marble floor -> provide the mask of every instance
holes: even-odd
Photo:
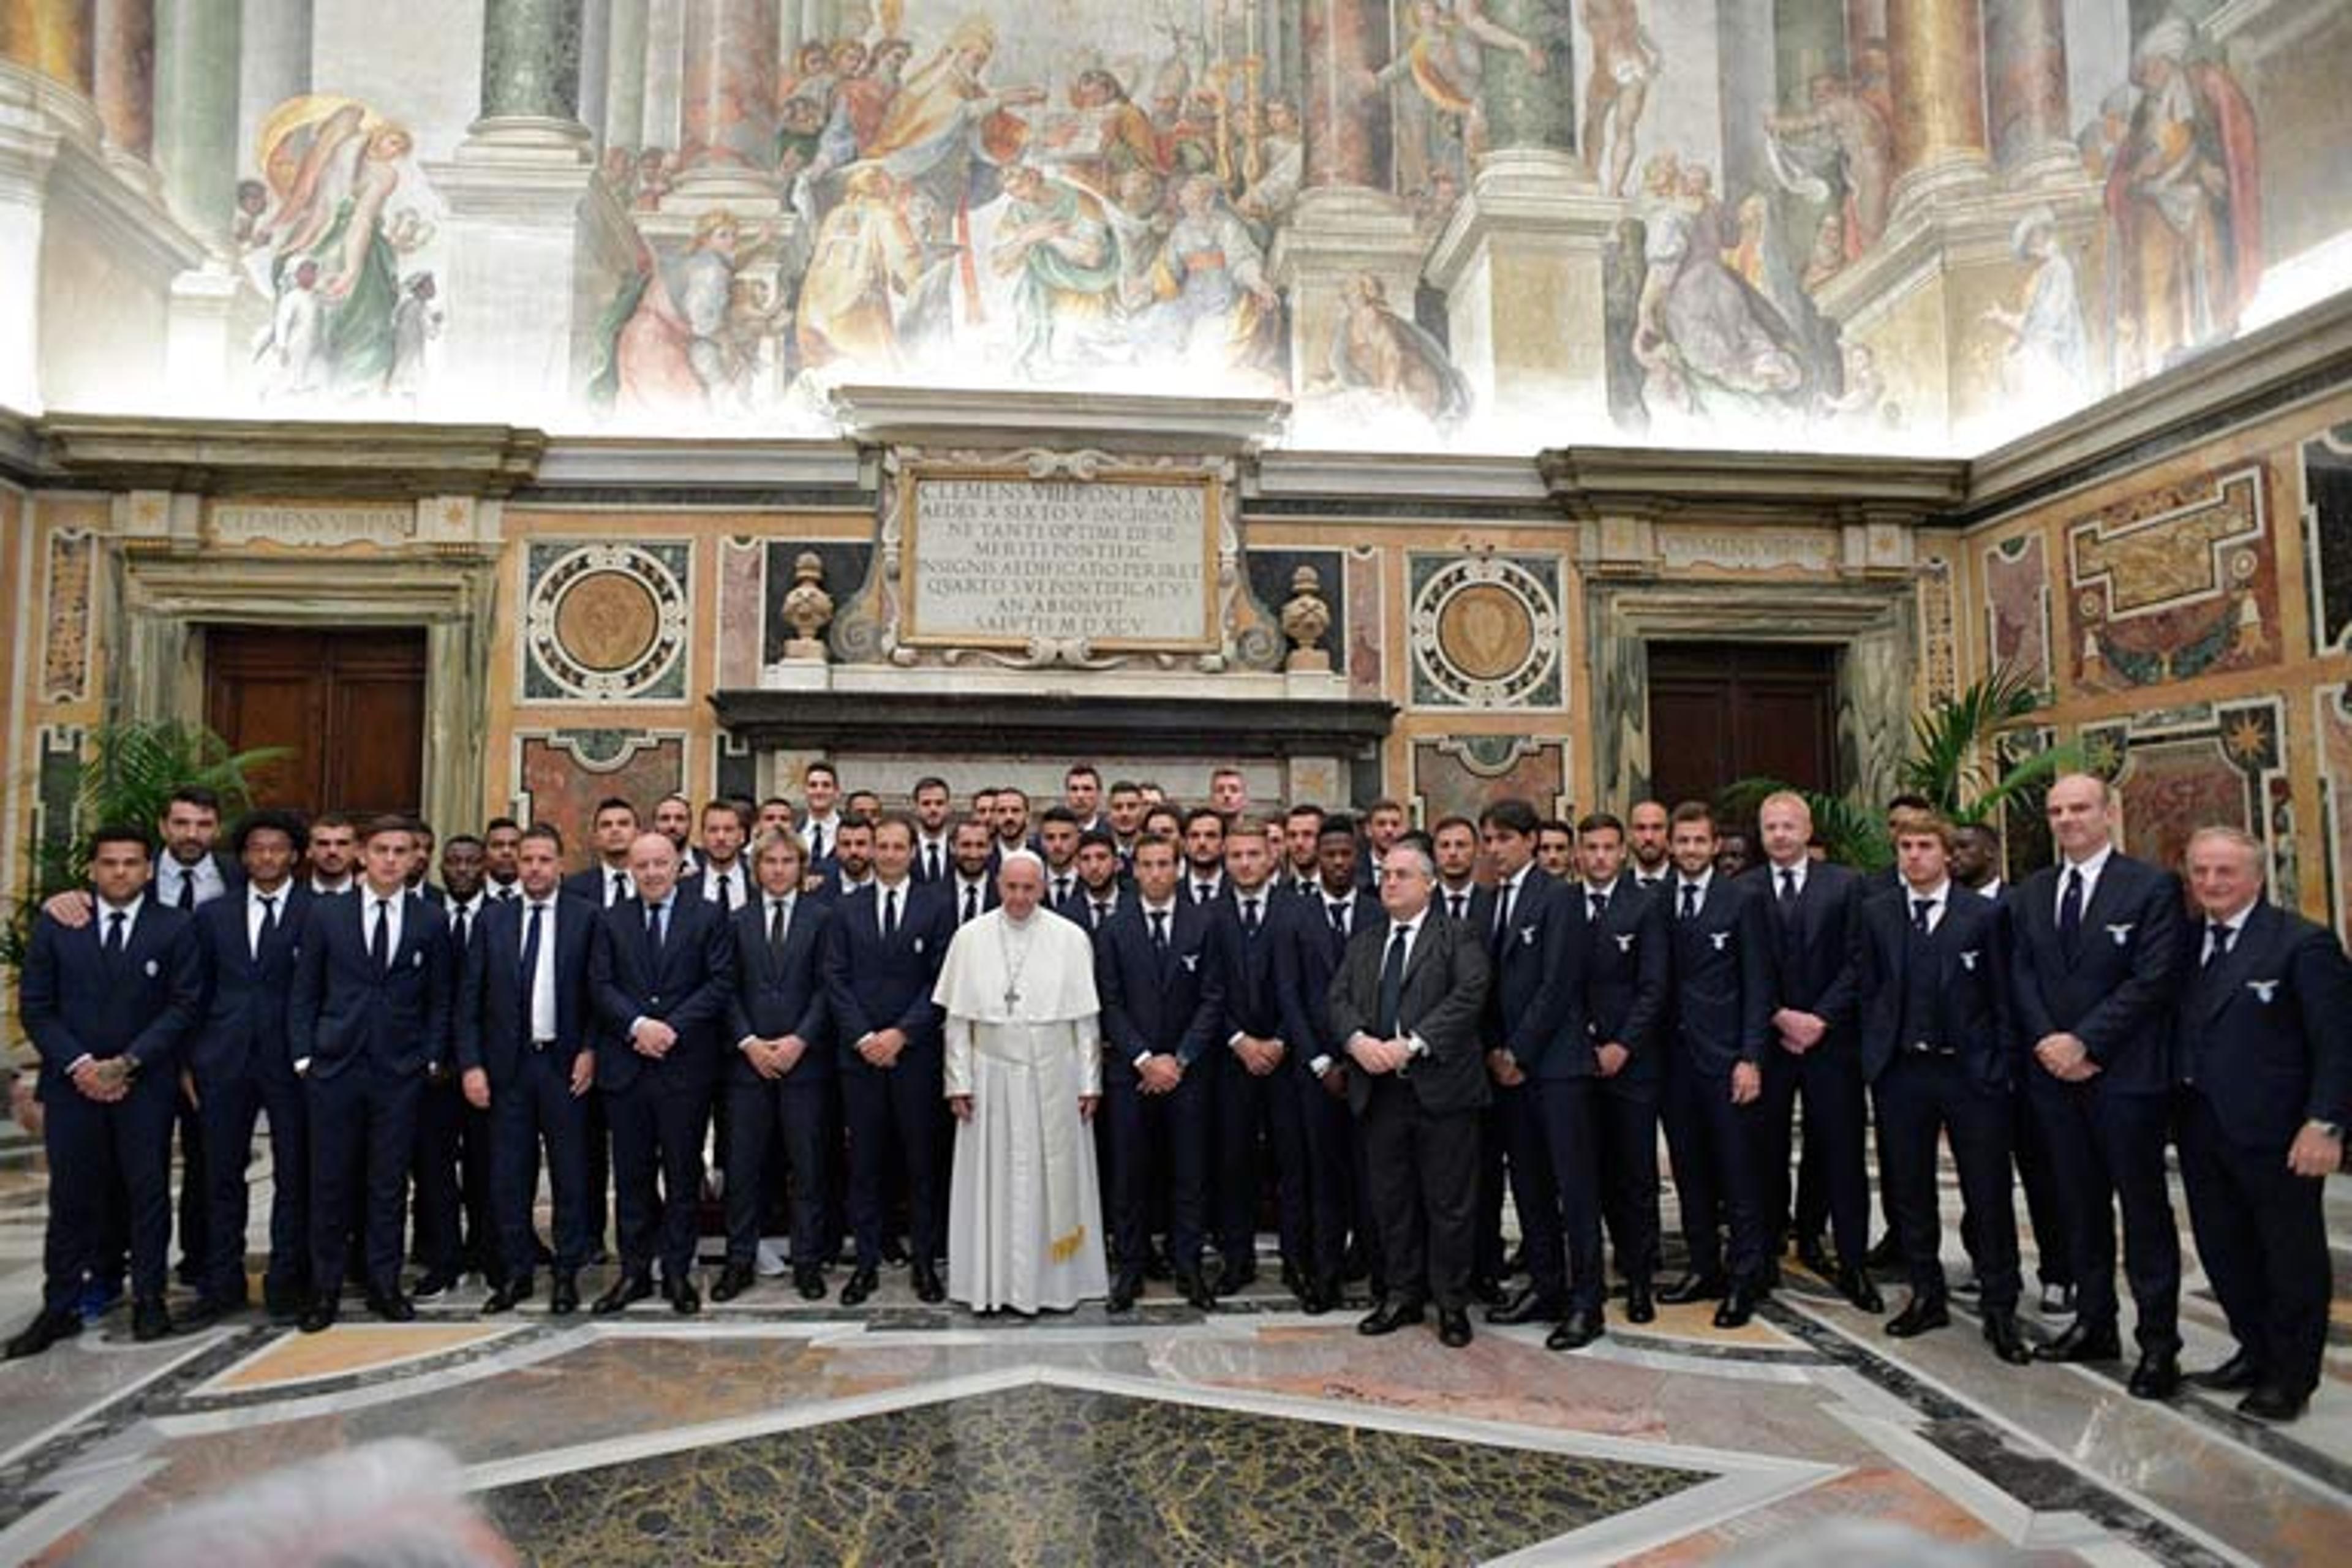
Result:
[[[2007,1367],[1990,1356],[1969,1324],[1900,1343],[1800,1270],[1748,1329],[1718,1332],[1703,1307],[1672,1309],[1571,1356],[1544,1351],[1541,1329],[1488,1330],[1456,1352],[1423,1330],[1367,1341],[1348,1315],[1306,1318],[1270,1283],[1206,1317],[1156,1291],[1136,1313],[1003,1321],[916,1303],[899,1269],[865,1309],[802,1303],[778,1280],[687,1321],[649,1301],[619,1319],[547,1318],[542,1299],[511,1318],[479,1320],[468,1288],[396,1327],[355,1319],[310,1338],[253,1319],[137,1346],[121,1312],[38,1359],[0,1366],[0,1562],[63,1562],[89,1542],[289,1463],[386,1437],[429,1437],[453,1454],[472,1500],[525,1563],[1124,1564],[2014,1561],[2039,1563],[2284,1563],[2341,1561],[2352,1500],[2352,1308],[2342,1307],[2326,1383],[2303,1422],[2273,1430],[2241,1418],[2217,1395],[2149,1405],[2126,1396],[2119,1368]],[[37,1302],[43,1176],[22,1146],[0,1150],[0,1316],[12,1328]],[[2226,1353],[2218,1311],[2194,1272],[2185,1308],[2191,1366]],[[1821,1547],[1822,1530],[1864,1533],[1837,1556]]]

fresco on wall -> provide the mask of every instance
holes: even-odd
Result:
[[[283,415],[495,416],[559,429],[824,429],[829,388],[845,382],[1276,396],[1297,405],[1294,440],[1484,450],[1532,426],[1549,438],[1969,451],[2168,367],[2342,281],[2346,225],[2314,223],[2312,192],[2343,195],[2312,62],[2352,63],[2352,16],[2320,0],[2221,7],[2117,0],[1933,12],[1916,60],[1896,60],[1875,6],[1685,0],[716,0],[700,6],[617,8],[581,34],[484,44],[478,0],[427,0],[395,24],[320,12],[307,49],[253,28],[240,80],[281,89],[236,108],[240,165],[212,181],[163,180],[167,200],[235,185],[235,213],[179,210],[180,222],[233,250],[255,325],[200,403]],[[504,195],[494,125],[458,106],[512,90],[525,67],[547,68],[584,132],[597,185],[567,238],[500,227],[573,153],[517,157]],[[1482,247],[1496,213],[1578,267],[1569,293],[1536,299]],[[1931,158],[1908,89],[1979,102],[1952,176]],[[487,411],[468,390],[520,364],[543,395]],[[1913,244],[1927,235],[1940,318],[1923,325]],[[45,323],[44,359],[70,363],[75,321]],[[173,170],[170,114],[157,124],[157,167]],[[126,407],[161,378],[121,376]]]

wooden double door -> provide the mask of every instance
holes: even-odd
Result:
[[[206,627],[206,723],[236,751],[282,745],[293,754],[255,774],[255,804],[313,811],[336,809],[362,816],[421,810],[425,759],[426,637],[421,626],[327,631],[226,625]]]
[[[1807,645],[1713,643],[1651,643],[1648,651],[1653,794],[1670,805],[1685,800],[1714,801],[1725,785],[1748,778],[1771,777],[1800,788],[1834,793],[1838,788],[1835,740],[1837,674],[1835,647]]]

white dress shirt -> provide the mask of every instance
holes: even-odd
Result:
[[[184,865],[169,853],[158,858],[153,890],[158,902],[169,907],[178,907],[183,881],[194,883],[194,905],[199,908],[226,892],[226,881],[212,855],[206,854],[194,866]]]
[[[289,902],[294,885],[289,880],[267,891],[248,882],[247,903],[247,930],[249,954],[258,960],[261,936],[265,916],[272,911],[265,909],[263,900],[267,899],[274,902],[274,917],[282,928],[289,918]]]
[[[533,1042],[555,1040],[559,1026],[555,973],[560,898],[552,894],[542,900],[527,900],[518,925],[517,962],[528,944],[533,909],[541,910],[540,943],[530,981],[529,1038]]]
[[[1927,928],[1930,936],[1937,930],[1948,910],[1954,884],[1947,878],[1931,888],[1922,891],[1906,881],[1903,888],[1904,911],[1906,926],[1914,921],[1918,902],[1924,900],[1929,902],[1927,917]]]
[[[399,953],[404,926],[404,906],[407,894],[405,889],[394,892],[388,898],[362,881],[356,889],[361,896],[362,934],[362,949],[373,954],[380,905],[388,922],[385,951],[388,961]]]
[[[2095,895],[2098,880],[2114,852],[2113,845],[2109,842],[2086,860],[2079,862],[2062,860],[2053,906],[2053,917],[2059,918],[2063,907],[2069,870],[2079,872],[2082,884],[2082,907],[2086,915]]]

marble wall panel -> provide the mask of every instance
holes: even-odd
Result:
[[[1566,621],[1560,592],[1561,563],[1557,556],[1497,552],[1488,549],[1464,554],[1409,552],[1407,562],[1412,706],[1428,708],[1557,709],[1566,706]]]
[[[1453,814],[1475,818],[1489,804],[1507,798],[1525,799],[1542,816],[1572,814],[1570,741],[1520,735],[1450,735],[1415,741],[1412,748],[1412,775],[1411,789],[1416,821],[1425,826]]]
[[[2305,550],[2314,651],[2320,654],[2352,652],[2352,424],[2343,424],[2315,437],[2302,446],[2305,499]]]
[[[591,861],[590,833],[596,801],[611,795],[629,799],[645,817],[660,795],[686,788],[686,739],[683,735],[627,729],[577,728],[518,733],[515,741],[513,796],[518,817],[551,823],[562,832],[570,866],[584,866]]]
[[[2352,931],[2352,682],[2319,688],[2313,696],[2321,799],[2320,821],[2326,830],[2319,847],[2326,892],[2326,910],[2339,931]]]
[[[688,692],[689,629],[694,616],[691,541],[533,540],[527,545],[520,688],[524,701],[606,702],[683,700]]]
[[[90,530],[59,529],[49,533],[47,552],[46,618],[42,647],[41,700],[47,702],[76,702],[88,697],[92,635],[92,595],[96,542]]]
[[[2166,867],[2179,868],[2191,833],[2202,826],[2223,825],[2240,827],[2265,844],[2274,878],[2282,846],[2273,834],[2274,805],[2285,793],[2286,711],[2280,699],[2264,698],[2240,703],[2220,703],[2134,716],[2113,723],[2086,727],[2083,738],[2095,765],[2111,776],[2121,796],[2121,841],[2131,854]]]
[[[2068,522],[2064,532],[2068,590],[2069,668],[2074,683],[2087,692],[2118,692],[2278,663],[2282,656],[2275,544],[2271,527],[2270,468],[2258,462],[2141,491]]]
[[[2052,677],[2050,586],[2044,538],[2039,531],[2018,534],[1984,549],[1984,613],[1990,666],[2027,673],[2046,688]]]

